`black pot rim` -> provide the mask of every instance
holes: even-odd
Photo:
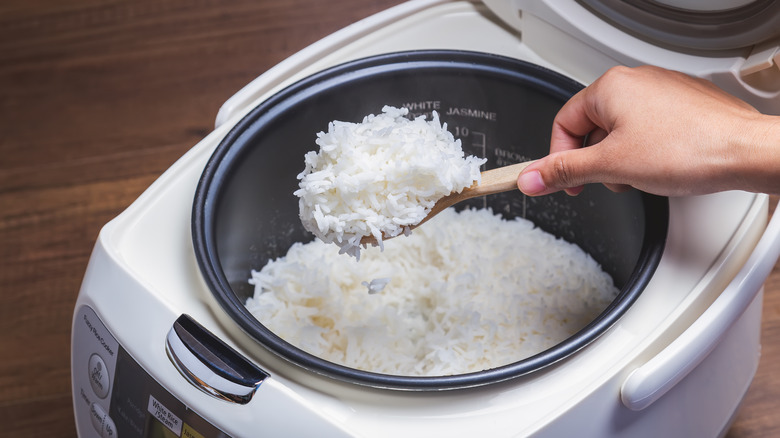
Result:
[[[309,371],[342,381],[378,388],[405,390],[436,390],[466,388],[496,383],[519,377],[544,368],[564,359],[585,347],[607,331],[630,307],[640,295],[652,277],[663,253],[668,227],[668,198],[641,193],[645,214],[645,233],[639,258],[633,273],[610,306],[580,331],[558,344],[531,357],[503,366],[483,371],[449,376],[397,376],[364,371],[333,363],[310,354],[286,342],[257,321],[233,292],[227,278],[220,268],[215,231],[215,210],[223,182],[239,152],[231,149],[231,145],[260,118],[271,115],[291,99],[298,101],[332,81],[346,80],[354,75],[386,72],[393,69],[418,68],[486,69],[507,72],[556,92],[570,92],[583,87],[571,79],[543,67],[516,59],[479,52],[444,50],[418,50],[390,53],[347,62],[311,75],[278,92],[253,109],[233,127],[216,148],[206,165],[197,186],[192,211],[192,236],[196,260],[206,283],[222,308],[245,333],[278,356]]]

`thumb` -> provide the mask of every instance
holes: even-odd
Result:
[[[523,170],[518,177],[517,184],[519,189],[527,195],[532,196],[544,195],[564,190],[571,195],[576,195],[583,189],[583,185],[595,181],[599,160],[595,148],[582,148],[553,153],[537,161]]]

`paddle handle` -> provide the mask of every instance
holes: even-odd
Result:
[[[476,197],[494,194],[518,189],[517,184],[517,179],[519,175],[524,169],[536,160],[532,160],[511,165],[488,170],[481,173],[481,183],[465,189],[459,193],[453,193],[440,199],[433,207],[425,219],[412,228],[420,225],[445,209],[464,200]]]
[[[470,187],[463,190],[459,193],[453,193],[438,200],[427,216],[419,223],[409,228],[413,229],[421,225],[445,209],[464,200],[476,197],[494,194],[518,189],[517,184],[517,179],[519,175],[524,169],[536,160],[532,160],[481,172],[481,183]],[[371,236],[365,236],[360,241],[365,244],[372,243],[376,243],[375,239]]]
[[[488,170],[481,173],[481,182],[478,186],[474,186],[463,191],[469,193],[469,197],[473,197],[493,194],[517,189],[517,180],[519,175],[524,169],[536,160],[532,160],[511,165]]]

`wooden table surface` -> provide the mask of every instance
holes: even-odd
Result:
[[[69,371],[70,329],[73,307],[88,260],[100,227],[123,210],[168,167],[211,130],[220,104],[253,78],[300,49],[349,24],[399,2],[395,0],[281,1],[245,0],[224,1],[212,0],[6,0],[0,4],[0,353],[0,435],[19,437],[75,437]],[[780,381],[776,364],[780,356],[780,273],[776,267],[767,285],[763,324],[763,355],[757,377],[728,438],[780,437]]]

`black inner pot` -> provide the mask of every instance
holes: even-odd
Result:
[[[466,153],[488,158],[487,169],[545,156],[548,152],[552,119],[563,104],[583,86],[568,78],[533,64],[484,53],[456,51],[415,51],[387,54],[346,63],[307,77],[262,102],[237,124],[216,149],[206,167],[197,188],[193,211],[193,239],[196,257],[206,281],[222,307],[244,331],[274,353],[306,369],[338,379],[376,387],[423,390],[463,388],[507,380],[547,366],[583,348],[610,327],[638,297],[653,274],[662,254],[668,223],[668,200],[635,191],[617,195],[596,184],[576,197],[559,194],[529,199],[517,191],[476,199],[465,206],[487,206],[509,218],[524,216],[546,231],[576,244],[594,257],[613,278],[621,293],[603,313],[574,336],[535,356],[499,368],[454,376],[418,377],[397,376],[366,372],[335,364],[309,354],[285,342],[257,321],[243,305],[254,290],[247,282],[251,269],[261,269],[268,260],[283,256],[294,242],[308,242],[314,237],[303,229],[298,216],[297,174],[303,170],[304,153],[316,149],[315,136],[333,120],[360,122],[365,115],[379,113],[384,105],[409,107],[411,113],[420,114],[436,110],[451,132],[461,139]]]

